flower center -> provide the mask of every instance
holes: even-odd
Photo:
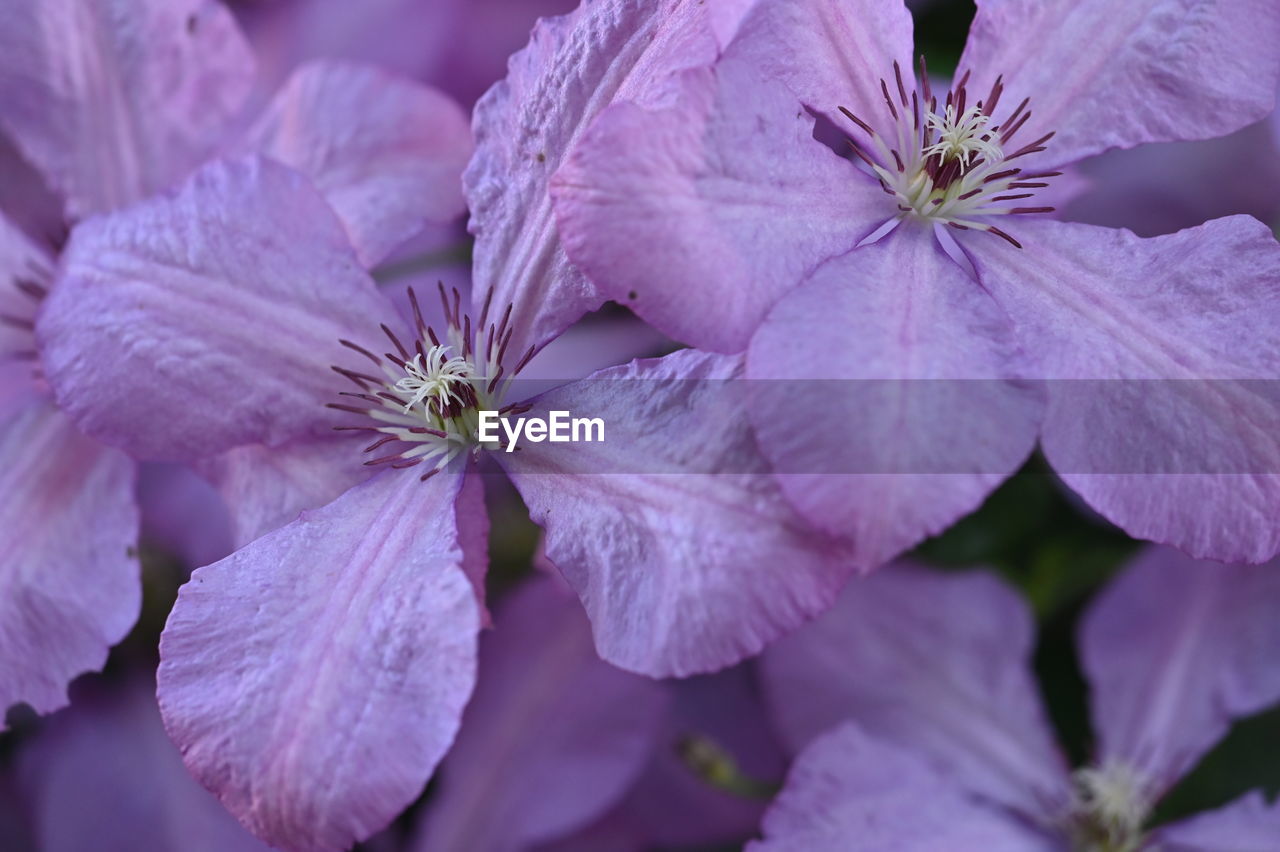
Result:
[[[334,366],[333,370],[356,385],[359,391],[341,391],[340,395],[356,402],[329,403],[328,407],[368,418],[364,424],[336,426],[335,430],[377,433],[377,439],[363,450],[366,454],[385,448],[389,451],[364,463],[405,469],[429,462],[431,467],[422,477],[423,481],[443,469],[456,458],[484,449],[496,449],[499,444],[478,440],[479,411],[493,410],[505,415],[523,413],[529,406],[501,404],[512,378],[522,370],[536,351],[532,345],[509,373],[504,363],[513,332],[509,305],[498,324],[487,323],[492,293],[490,289],[474,334],[470,317],[462,313],[459,290],[453,288],[451,301],[442,284],[439,289],[447,325],[444,341],[424,322],[415,291],[409,291],[417,335],[412,348],[406,347],[386,324],[381,327],[395,350],[380,357],[347,339],[339,342],[369,359],[382,373],[378,376]]]
[[[1072,848],[1076,852],[1136,852],[1144,842],[1142,827],[1154,803],[1149,788],[1139,774],[1125,764],[1113,763],[1099,768],[1089,767],[1078,770],[1073,776],[1075,790],[1068,825]]]
[[[997,79],[987,97],[970,106],[967,102],[968,71],[946,95],[941,110],[931,88],[922,56],[919,80],[914,82],[909,94],[898,62],[894,63],[895,94],[885,79],[880,80],[883,97],[894,132],[882,135],[844,106],[838,109],[870,138],[864,143],[848,140],[853,152],[868,166],[886,193],[895,198],[900,213],[862,242],[877,241],[908,217],[961,230],[988,231],[1021,249],[1021,243],[993,223],[1001,216],[1052,212],[1053,207],[1015,206],[1011,203],[1030,198],[1060,172],[1027,173],[1010,163],[1043,151],[1053,132],[1018,148],[1010,144],[1031,115],[1028,98],[998,123],[995,118],[1003,88],[1003,77]]]

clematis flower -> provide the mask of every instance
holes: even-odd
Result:
[[[713,68],[690,70],[679,93],[660,105],[616,104],[600,116],[553,182],[558,221],[570,259],[600,288],[679,341],[722,351],[748,350],[747,376],[769,386],[751,412],[763,448],[795,506],[821,530],[850,536],[865,560],[881,563],[972,510],[1038,443],[1054,468],[1093,508],[1135,537],[1173,544],[1193,555],[1231,561],[1265,562],[1280,549],[1280,452],[1273,380],[1280,367],[1280,248],[1267,227],[1245,216],[1228,217],[1157,239],[1055,220],[1040,198],[1069,164],[1113,148],[1225,135],[1271,111],[1280,65],[1280,14],[1273,3],[1243,2],[1189,10],[1180,2],[981,1],[955,83],[945,92],[913,74],[910,15],[898,0],[762,0],[737,24]],[[840,157],[815,139],[815,114],[848,132]]]
[[[627,669],[658,676],[712,670],[741,659],[828,605],[854,565],[844,547],[810,531],[788,506],[759,455],[733,381],[742,374],[742,358],[692,351],[618,367],[528,399],[511,379],[600,297],[565,260],[556,236],[545,180],[592,116],[617,95],[662,98],[670,72],[714,59],[717,31],[698,3],[669,14],[655,4],[599,3],[540,25],[502,83],[476,109],[477,150],[465,177],[476,239],[472,312],[449,290],[436,310],[415,297],[406,320],[365,273],[350,230],[308,178],[263,156],[229,158],[206,165],[176,191],[76,227],[37,326],[52,386],[83,428],[142,457],[191,461],[209,472],[230,504],[239,551],[197,571],[180,593],[162,639],[158,689],[166,725],[191,770],[254,834],[283,849],[341,849],[379,829],[416,796],[453,739],[474,681],[488,522],[475,466],[489,458],[501,464],[546,533],[546,551],[583,600],[602,657]],[[567,409],[604,417],[611,426],[607,444],[532,444],[513,454],[478,439],[479,410],[538,413]]]
[[[1229,566],[1195,561],[1167,547],[1142,553],[1088,608],[1078,632],[1081,661],[1090,687],[1096,751],[1089,765],[1069,770],[1054,742],[1028,665],[1034,641],[1032,618],[1022,598],[986,573],[942,574],[906,565],[889,568],[849,588],[829,614],[772,647],[762,659],[764,687],[784,740],[800,755],[763,825],[761,849],[1046,850],[1090,849],[1195,851],[1268,849],[1280,834],[1280,808],[1255,791],[1223,808],[1152,828],[1148,820],[1161,797],[1228,731],[1232,721],[1280,702],[1280,670],[1273,651],[1280,646],[1280,576],[1273,566]]]
[[[5,204],[34,204],[21,224],[43,231],[127,205],[180,180],[214,150],[254,148],[306,171],[336,210],[365,263],[375,261],[429,219],[449,220],[462,210],[461,193],[452,187],[471,147],[461,110],[437,93],[359,66],[315,65],[302,69],[246,130],[240,112],[253,75],[250,53],[229,14],[217,3],[194,0],[134,3],[118,13],[68,0],[25,3],[0,20],[0,125],[6,133],[0,159],[19,182],[6,186]],[[32,335],[39,303],[55,283],[53,249],[28,237],[6,218],[0,224],[0,361],[18,356],[22,369],[6,373],[0,395],[7,401],[4,448],[11,455],[3,510],[15,544],[5,570],[4,612],[0,612],[0,662],[6,674],[0,709],[22,699],[43,713],[67,703],[63,687],[75,674],[103,665],[108,647],[120,640],[136,618],[140,602],[134,545],[138,527],[133,462],[81,434],[52,402],[42,376],[46,353]],[[364,122],[357,133],[346,123],[356,115]]]

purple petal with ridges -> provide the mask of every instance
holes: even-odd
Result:
[[[139,615],[141,587],[137,555],[138,513],[133,494],[136,467],[123,453],[102,446],[78,433],[65,416],[46,400],[36,400],[9,414],[0,425],[0,628],[0,715],[14,702],[24,701],[43,714],[68,704],[67,683],[82,672],[99,670],[106,661],[108,649],[124,638]]]
[[[537,398],[531,417],[565,409],[580,417],[603,417],[608,429],[604,442],[526,444],[519,452],[498,454],[536,521],[546,530],[546,553],[583,599],[601,656],[624,668],[653,676],[685,675],[719,669],[759,651],[764,645],[828,606],[855,566],[847,550],[810,529],[790,508],[759,454],[745,414],[741,359],[685,350],[666,357],[605,371]]]
[[[1194,556],[1233,562],[1265,562],[1280,549],[1280,308],[1280,247],[1267,227],[1248,217],[1237,215],[1169,236],[1143,240],[1129,232],[1046,220],[1021,222],[1014,232],[1026,247],[1021,250],[982,235],[969,244],[984,285],[1011,316],[1028,361],[1027,373],[1046,380],[1049,398],[1041,439],[1045,455],[1064,480],[1097,511],[1135,537],[1175,545]]]
[[[765,456],[770,459],[785,493],[802,515],[830,534],[849,536],[861,562],[880,565],[973,510],[1008,475],[1021,465],[1034,447],[1044,403],[1041,389],[1017,379],[1020,355],[1009,320],[998,304],[939,249],[930,231],[906,223],[880,243],[859,249],[820,266],[804,284],[781,300],[752,339],[747,368],[758,398],[749,413]]]
[[[465,211],[460,178],[472,151],[470,128],[461,108],[441,92],[371,67],[338,62],[306,64],[295,72],[248,133],[245,144],[308,175],[344,223],[362,264],[372,266],[427,224],[448,222]]]
[[[667,695],[665,689],[653,681],[620,671],[596,657],[589,626],[574,595],[552,577],[534,577],[502,601],[495,612],[496,628],[481,639],[479,681],[454,748],[441,766],[438,793],[429,806],[414,848],[424,850],[467,848],[514,852],[568,833],[590,822],[619,800],[644,767],[656,743]]]
[[[1127,0],[1122,5],[1108,0],[980,0],[960,67],[972,72],[970,92],[986,93],[998,75],[1004,75],[1006,89],[1000,101],[1012,106],[1029,96],[1033,116],[1017,137],[1025,144],[1053,130],[1056,134],[1037,166],[1070,163],[1112,148],[1129,148],[1143,143],[1210,138],[1227,134],[1265,116],[1272,109],[1280,76],[1280,57],[1274,46],[1280,39],[1280,9],[1271,0],[1243,0],[1227,5],[1184,0]]]
[[[796,752],[843,720],[852,719],[871,734],[899,744],[934,762],[951,776],[957,789],[1015,808],[1031,818],[1042,818],[1065,804],[1067,798],[1066,769],[1047,723],[1029,664],[1035,640],[1033,619],[1023,599],[987,573],[944,574],[900,563],[849,584],[834,607],[810,625],[779,641],[762,656],[762,683],[784,738]]]
[[[1100,761],[1122,761],[1163,791],[1191,768],[1227,732],[1233,720],[1262,710],[1280,700],[1280,671],[1274,655],[1280,644],[1280,572],[1275,564],[1260,566],[1231,566],[1193,560],[1169,548],[1151,548],[1104,591],[1086,615],[1080,629],[1081,659],[1091,687],[1094,724],[1100,743]]]
[[[66,198],[69,217],[76,219],[136,202],[181,180],[221,144],[248,95],[253,75],[252,56],[228,9],[215,0],[137,0],[84,3],[79,0],[45,0],[12,5],[0,27],[0,99],[7,105],[0,120],[27,157]]]
[[[396,320],[393,308],[357,263],[340,222],[304,176],[266,159],[215,161],[194,175],[178,192],[78,226],[63,256],[61,274],[37,322],[46,372],[60,402],[84,431],[144,458],[181,459],[209,456],[242,444],[279,444],[307,433],[329,434],[325,406],[344,385],[329,369],[330,364],[369,365],[337,342],[342,338],[365,342],[377,352],[387,351],[377,324]]]
[[[265,536],[222,561],[198,570],[181,590],[161,640],[158,693],[167,731],[182,750],[187,768],[256,835],[280,849],[313,852],[341,850],[381,829],[417,796],[455,736],[463,708],[474,686],[478,610],[472,588],[463,571],[453,506],[462,483],[457,475],[440,475],[423,484],[414,473],[390,471],[348,491],[335,502]]]
[[[1059,844],[1020,823],[1013,816],[966,796],[964,790],[913,751],[870,736],[853,723],[845,723],[813,742],[795,761],[785,786],[766,815],[762,827],[764,839],[747,845],[752,852],[875,852],[890,849],[900,852],[931,852],[944,847],[949,852],[1057,852]]]

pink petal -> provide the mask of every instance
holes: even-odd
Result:
[[[430,222],[445,223],[465,211],[460,177],[472,151],[470,130],[461,108],[444,94],[369,66],[327,62],[308,64],[294,73],[248,134],[246,144],[308,175],[341,219],[364,266],[372,266]]]
[[[1156,833],[1157,841],[1164,852],[1220,852],[1227,849],[1233,852],[1270,852],[1276,847],[1276,838],[1280,836],[1280,803],[1274,802],[1268,805],[1261,792],[1253,792],[1225,806],[1161,828]]]
[[[717,54],[716,27],[743,5],[744,0],[721,3],[713,11],[691,2],[671,10],[656,3],[604,0],[584,5],[566,16],[538,21],[527,47],[511,57],[507,78],[493,87],[477,104],[473,120],[477,149],[463,180],[471,213],[470,230],[476,235],[473,301],[478,309],[492,287],[496,310],[514,304],[512,352],[545,343],[604,300],[580,272],[570,265],[560,245],[547,188],[550,177],[571,152],[592,120],[615,99],[657,98],[670,76],[683,68],[710,64]]]
[[[41,852],[80,852],[91,849],[103,852],[266,852],[267,847],[247,832],[187,773],[177,749],[165,736],[150,680],[136,675],[112,692],[103,688],[78,698],[75,705],[51,718],[19,757],[19,766],[29,798],[27,804]]]
[[[1000,102],[1015,105],[1028,96],[1033,116],[1018,137],[1027,143],[1050,131],[1057,131],[1039,165],[1070,163],[1106,150],[1152,142],[1210,138],[1227,134],[1265,116],[1273,107],[1280,70],[1275,44],[1280,41],[1280,8],[1268,0],[1247,0],[1227,6],[1207,6],[1180,0],[1040,0],[1034,3],[981,0],[960,67],[972,71],[971,92],[986,93],[998,75],[1004,75],[1006,88]]]
[[[36,401],[8,414],[0,426],[0,589],[0,713],[20,700],[43,714],[68,704],[66,684],[80,673],[101,669],[109,648],[123,639],[137,618],[141,604],[139,569],[135,549],[139,516],[133,497],[135,469],[126,456],[82,436],[50,402]]]
[[[180,593],[160,644],[159,697],[168,732],[182,750],[187,768],[260,838],[285,850],[341,850],[377,831],[415,799],[453,739],[474,682],[475,639],[479,618],[472,588],[462,572],[454,509],[461,478],[444,474],[422,484],[413,474],[390,472],[352,489],[333,503],[267,535],[223,561],[196,571]]]
[[[1101,759],[1122,761],[1148,778],[1160,792],[1193,766],[1227,732],[1233,720],[1262,710],[1280,700],[1280,668],[1276,667],[1275,652],[1280,646],[1280,573],[1275,566],[1232,566],[1194,561],[1168,548],[1151,548],[1105,591],[1083,621],[1080,636],[1082,661],[1091,685],[1095,728],[1100,739]]]
[[[760,458],[747,421],[741,384],[741,359],[683,350],[665,358],[605,371],[542,396],[530,416],[546,416],[548,410],[568,410],[578,417],[603,417],[607,430],[604,443],[528,443],[518,452],[498,455],[537,522],[546,530],[546,552],[584,601],[601,657],[624,668],[653,676],[684,675],[721,668],[759,651],[764,645],[827,606],[855,566],[847,552],[805,526],[789,507]]]
[[[1021,251],[993,238],[971,243],[984,285],[1011,315],[1034,375],[1048,380],[1049,404],[1042,435],[1043,450],[1057,471],[1091,506],[1133,536],[1176,545],[1192,555],[1229,561],[1266,561],[1280,549],[1280,412],[1273,378],[1280,373],[1280,246],[1267,228],[1249,217],[1231,217],[1165,237],[1141,239],[1128,232],[1050,221],[1023,221],[1015,232],[1026,248]]]
[[[427,810],[424,826],[412,848],[424,850],[468,849],[521,850],[584,826],[620,799],[645,765],[655,744],[667,694],[657,683],[610,667],[596,656],[588,624],[574,595],[551,578],[538,577],[523,585],[497,608],[495,631],[482,637],[480,678],[457,741],[441,767],[438,793]]]
[[[749,412],[764,454],[772,461],[785,493],[805,518],[834,535],[848,535],[863,564],[880,565],[976,508],[1001,481],[1020,466],[1033,449],[1043,402],[1038,388],[1012,380],[1019,356],[1010,322],[999,306],[939,249],[931,233],[908,223],[882,242],[853,251],[820,267],[802,286],[783,298],[754,336],[747,360],[756,398]]]
[[[1009,815],[973,799],[917,753],[866,734],[856,725],[848,722],[813,742],[797,760],[784,788],[765,817],[762,828],[765,838],[746,847],[753,852],[931,852],[942,848],[952,852],[1050,852],[1058,847],[1048,838],[1029,829]]]
[[[1047,724],[1029,665],[1034,643],[1034,622],[1023,599],[988,573],[944,574],[899,564],[849,584],[829,613],[771,647],[762,658],[763,684],[784,738],[796,752],[845,719],[852,719],[873,735],[911,749],[950,773],[957,788],[1013,808],[1036,819],[1066,798],[1065,768]]]
[[[741,352],[769,308],[820,260],[846,252],[898,211],[871,178],[812,138],[814,121],[793,93],[750,68],[726,60],[715,71],[699,70],[683,75],[679,98],[660,109],[648,109],[620,102],[601,115],[552,183],[558,221],[569,256],[604,292],[678,340],[724,352]]]
[[[338,343],[340,338],[363,340],[385,352],[377,324],[394,319],[392,307],[360,268],[340,223],[304,177],[269,160],[254,159],[214,162],[200,171],[175,195],[152,200],[119,213],[78,226],[62,259],[62,274],[43,310],[39,330],[47,374],[62,404],[88,433],[147,458],[205,457],[245,443],[278,444],[314,430],[328,434],[325,406],[343,388],[328,366],[352,363],[353,354]]]
[[[236,448],[200,463],[199,470],[216,488],[229,509],[232,540],[235,548],[243,547],[263,535],[293,521],[305,510],[318,508],[332,502],[349,489],[369,478],[372,471],[362,463],[369,457],[361,454],[361,441],[348,438],[303,438],[275,447],[256,444]]]
[[[77,0],[41,0],[13,6],[0,27],[0,99],[7,105],[0,121],[28,158],[67,199],[67,213],[73,218],[114,209],[147,197],[182,179],[222,142],[249,91],[253,74],[251,54],[229,12],[215,0],[149,0],[87,4]]]

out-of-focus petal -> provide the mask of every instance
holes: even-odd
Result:
[[[1176,545],[1194,556],[1234,562],[1267,561],[1280,547],[1280,341],[1280,246],[1265,225],[1240,215],[1167,236],[1143,240],[1129,232],[1047,220],[1020,222],[1016,234],[1026,247],[1020,250],[992,238],[970,244],[984,285],[1012,317],[1032,375],[1046,380],[1049,399],[1041,441],[1053,467],[1092,507],[1133,536]]]
[[[52,275],[53,260],[47,250],[32,239],[1,211],[0,214],[0,364],[21,353],[25,359],[34,350],[33,323],[41,290],[47,287]]]
[[[18,755],[38,849],[42,852],[137,852],[267,852],[267,847],[242,828],[185,770],[178,750],[165,736],[150,680],[135,676],[116,690],[101,688],[78,696],[77,703],[49,720],[29,746]]]
[[[65,235],[63,201],[50,189],[42,175],[25,159],[5,133],[0,132],[0,212],[29,234],[52,243]]]
[[[414,848],[423,850],[482,849],[492,852],[513,852],[565,834],[590,822],[619,800],[647,762],[661,725],[666,692],[658,683],[613,668],[596,656],[587,622],[574,595],[551,577],[536,577],[496,608],[496,629],[481,639],[480,677],[456,743],[441,766],[439,787]]]
[[[1050,839],[1021,824],[1012,816],[966,796],[964,790],[918,754],[863,732],[856,724],[845,723],[816,740],[797,758],[785,787],[765,817],[762,828],[765,838],[746,847],[754,852],[877,852],[890,849],[900,852],[932,852],[941,848],[953,852],[1049,852],[1058,848]]]
[[[1223,138],[1145,146],[1139,149],[1114,151],[1088,161],[1081,167],[1091,186],[1064,206],[1059,206],[1064,219],[1098,225],[1127,228],[1146,238],[1197,226],[1208,220],[1235,214],[1251,215],[1270,224],[1280,216],[1280,134],[1265,120]],[[1043,190],[1035,203],[1054,205],[1054,201],[1042,201]]]
[[[447,222],[465,211],[460,178],[472,151],[470,128],[461,108],[442,93],[372,67],[326,61],[307,65],[295,72],[250,131],[245,144],[308,175],[344,223],[361,262],[370,267],[430,222]]]
[[[26,156],[67,199],[67,213],[73,218],[117,208],[156,193],[179,180],[214,151],[222,141],[250,89],[253,72],[251,54],[230,13],[217,0],[140,0],[85,3],[80,0],[42,0],[14,4],[6,10],[0,30],[0,99],[5,105],[0,121]]]
[[[138,500],[141,511],[141,537],[145,543],[158,546],[180,559],[189,568],[205,565],[223,558],[235,549],[232,534],[232,524],[225,501],[209,482],[184,465],[164,463],[145,463],[139,470]]]
[[[220,493],[229,511],[232,540],[235,548],[243,547],[263,535],[295,520],[302,511],[324,506],[369,477],[373,471],[362,463],[369,458],[361,454],[359,441],[348,438],[330,438],[318,440],[303,438],[275,447],[256,445],[239,447],[200,463],[198,468]]]
[[[976,508],[1006,476],[1018,468],[1034,448],[1043,402],[1039,387],[1014,380],[1020,356],[1007,314],[938,247],[931,232],[908,223],[880,243],[859,249],[822,265],[805,284],[782,299],[755,335],[747,359],[755,402],[749,410],[763,453],[772,463],[784,491],[805,518],[831,534],[849,536],[861,562],[880,565]]]
[[[568,261],[558,239],[547,180],[570,154],[590,122],[615,99],[644,100],[661,96],[672,76],[683,69],[708,65],[716,58],[719,36],[748,0],[730,0],[717,4],[682,3],[674,8],[654,0],[599,0],[562,17],[538,21],[527,47],[511,57],[507,78],[493,87],[477,104],[473,120],[477,151],[464,177],[475,247],[473,303],[478,310],[490,291],[497,311],[514,304],[512,352],[545,343],[604,299]]]
[[[984,95],[998,76],[1003,74],[1006,88],[1000,102],[1014,105],[1029,96],[1032,116],[1019,136],[1025,143],[1053,130],[1057,133],[1036,166],[1069,163],[1111,148],[1132,147],[1141,143],[1211,138],[1228,134],[1270,113],[1280,77],[1280,57],[1274,46],[1280,39],[1280,8],[1268,0],[1240,0],[1229,5],[1207,5],[1181,0],[1128,0],[1120,5],[1109,0],[980,0],[960,68],[972,72],[970,91]]]
[[[872,178],[813,139],[814,119],[787,88],[745,65],[725,60],[715,70],[697,69],[681,76],[680,98],[659,109],[645,109],[633,103],[617,103],[598,119],[552,182],[558,220],[569,256],[602,291],[680,341],[725,352],[741,352],[769,308],[819,261],[846,252],[899,211]]]
[[[82,436],[50,402],[37,400],[11,413],[0,424],[0,586],[0,713],[20,700],[43,714],[68,704],[66,684],[80,673],[100,669],[110,647],[123,639],[138,616],[141,600],[139,568],[134,550],[138,531],[138,512],[133,496],[135,468],[125,455]]]
[[[601,656],[624,668],[654,676],[685,675],[718,669],[757,652],[768,642],[826,607],[855,566],[848,552],[803,523],[787,503],[759,455],[746,416],[741,359],[685,350],[666,357],[605,371],[537,398],[532,416],[546,417],[551,410],[571,411],[575,417],[604,418],[604,442],[524,444],[517,452],[498,454],[537,522],[546,530],[546,553],[583,599]]]
[[[784,738],[796,751],[845,719],[853,719],[871,734],[913,749],[951,774],[958,789],[1013,807],[1030,816],[1041,816],[1066,802],[1066,769],[1056,749],[1028,666],[1034,643],[1034,621],[1019,596],[987,573],[942,574],[908,565],[895,565],[848,585],[835,606],[812,624],[775,643],[762,658],[763,684]]]
[[[217,564],[198,569],[181,591],[162,638],[158,693],[168,732],[183,752],[187,768],[260,838],[285,850],[341,850],[379,830],[417,796],[454,737],[475,677],[475,648],[479,619],[474,593],[461,568],[454,505],[461,483],[456,475],[440,475],[422,484],[416,475],[389,472],[347,492],[335,502],[269,534]]]
[[[334,364],[367,364],[337,342],[344,337],[379,347],[378,323],[395,321],[394,310],[361,269],[338,219],[303,176],[269,160],[251,158],[211,163],[191,178],[179,192],[79,225],[64,253],[60,275],[37,323],[46,372],[59,400],[85,432],[146,458],[179,459],[213,455],[238,445],[261,442],[274,445],[324,427],[325,403],[335,399],[342,382],[328,368]]]
[[[1268,805],[1261,792],[1253,792],[1222,808],[1195,816],[1187,820],[1162,827],[1154,834],[1162,852],[1272,852],[1280,835],[1280,801]]]
[[[1105,591],[1083,620],[1080,635],[1082,663],[1090,681],[1095,728],[1100,741],[1100,762],[1121,761],[1144,777],[1160,792],[1188,770],[1228,731],[1232,721],[1280,701],[1280,672],[1275,653],[1280,646],[1280,572],[1277,565],[1231,566],[1192,560],[1169,548],[1151,548]]]

